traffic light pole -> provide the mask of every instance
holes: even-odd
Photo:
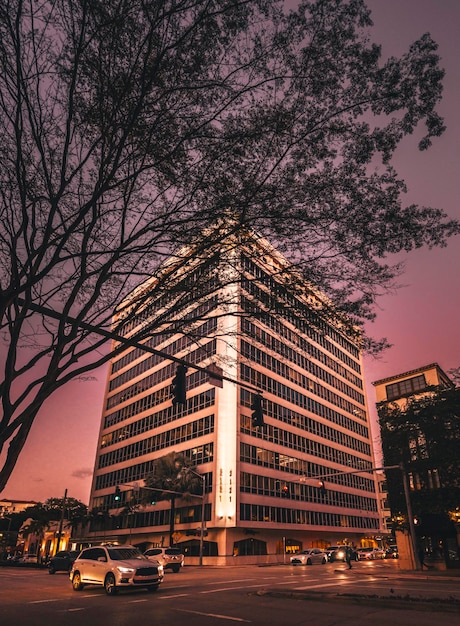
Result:
[[[200,537],[199,560],[199,565],[202,566],[203,564],[204,541],[205,525],[205,499],[206,481],[206,477],[204,474],[200,474],[191,468],[188,467],[183,469],[186,473],[190,473],[194,475],[201,480],[202,491],[202,495],[197,497],[201,497],[201,516]]]
[[[398,469],[401,471],[408,522],[409,529],[409,533],[415,566],[416,571],[421,569],[421,565],[417,549],[417,541],[410,497],[410,492],[404,464],[402,462],[397,465],[384,466],[380,467],[373,467],[361,470],[345,471],[319,475],[308,477],[301,477],[300,482],[305,482],[309,480],[314,481],[316,487],[319,480],[325,489],[324,482],[328,477],[343,475],[354,475],[364,473],[372,473],[376,471],[394,469]]]
[[[227,381],[260,395],[262,391],[254,386],[232,378],[218,372],[213,368],[202,367],[198,365],[176,357],[164,351],[158,350],[136,340],[131,337],[125,337],[116,333],[64,314],[35,303],[28,302],[27,305],[31,310],[42,315],[50,317],[59,321],[64,321],[71,325],[114,341],[124,346],[138,348],[148,353],[162,357],[167,360],[194,370],[203,372],[209,375],[209,378],[219,382],[223,381]],[[16,299],[19,304],[26,304],[25,300],[20,297]],[[139,338],[145,340],[145,336]]]
[[[190,468],[186,468],[186,471],[191,473],[198,477],[201,481],[202,489],[202,495],[192,494],[194,497],[201,498],[201,516],[200,537],[199,560],[199,566],[203,565],[205,522],[205,502],[206,480],[206,476],[197,472]],[[163,493],[169,493],[178,496],[184,496],[184,493],[166,489],[153,488],[149,487],[124,483],[123,486],[137,490],[143,489],[145,490]]]
[[[407,476],[403,463],[400,463],[399,467],[402,473],[404,491],[408,520],[409,528],[409,532],[411,539],[413,553],[413,557],[415,564],[416,571],[422,569],[418,553],[417,544],[414,521],[411,504],[410,497],[409,487],[408,483]]]

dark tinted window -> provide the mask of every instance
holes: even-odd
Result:
[[[123,560],[137,558],[142,558],[143,556],[140,551],[136,548],[122,548],[118,549],[110,548],[108,550],[109,555],[112,560]]]
[[[101,556],[105,557],[106,556],[104,550],[101,548],[94,547],[96,548],[89,548],[83,551],[80,556],[81,559],[93,560],[97,560]]]

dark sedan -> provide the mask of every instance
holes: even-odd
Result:
[[[48,567],[49,574],[53,574],[58,571],[70,572],[73,564],[80,552],[78,551],[59,551],[51,558],[49,562]]]

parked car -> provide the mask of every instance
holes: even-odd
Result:
[[[395,559],[400,557],[399,556],[397,545],[389,545],[385,552],[385,558],[391,558]]]
[[[382,548],[375,548],[374,551],[374,558],[377,559],[385,559],[385,550]]]
[[[290,561],[292,565],[311,565],[315,563],[320,564],[324,564],[328,562],[327,554],[323,550],[316,548],[307,549],[294,555],[290,557]]]
[[[163,580],[164,569],[161,563],[152,561],[143,555],[138,548],[127,545],[121,546],[98,546],[84,549],[73,563],[70,574],[73,590],[78,591],[88,584],[103,586],[107,595],[115,595],[120,588],[144,587],[149,591],[156,591]]]
[[[38,563],[38,558],[36,554],[24,554],[19,558],[17,562],[22,563]]]
[[[371,547],[366,547],[364,548],[359,548],[357,551],[359,560],[373,560],[374,558],[373,551],[375,550]]]
[[[346,553],[345,546],[330,546],[326,551],[328,557],[328,561],[332,562],[335,561],[345,561]],[[353,551],[351,559],[358,562],[358,557],[357,553],[354,549]]]
[[[366,560],[385,559],[385,551],[378,548],[368,547],[358,549],[358,554],[359,560]]]
[[[150,548],[144,553],[147,558],[159,561],[163,566],[164,570],[170,569],[176,573],[180,571],[181,567],[183,567],[185,559],[184,555],[179,548],[173,547],[160,547],[156,548]]]
[[[48,565],[49,574],[53,574],[58,571],[70,572],[72,567],[73,563],[78,556],[81,551],[58,551],[54,556],[50,558]]]

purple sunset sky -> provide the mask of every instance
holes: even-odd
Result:
[[[407,138],[399,149],[393,163],[401,178],[407,182],[408,190],[405,202],[441,208],[451,216],[460,219],[458,200],[460,128],[459,116],[460,106],[460,2],[456,0],[367,0],[375,23],[371,38],[382,44],[384,56],[400,55],[406,51],[411,43],[428,31],[438,43],[442,64],[446,71],[444,97],[439,110],[445,119],[447,131],[427,152],[417,151],[418,136]],[[436,361],[445,372],[460,365],[458,310],[460,306],[459,282],[460,241],[452,238],[447,248],[415,251],[406,257],[406,273],[400,278],[401,290],[378,301],[377,320],[367,329],[374,337],[386,337],[393,346],[378,359],[366,358],[365,365],[368,399],[372,416],[374,442],[378,441],[378,430],[375,424],[375,396],[372,381],[420,367]],[[7,486],[0,498],[21,499],[43,501],[51,497],[61,497],[68,488],[68,495],[88,503],[107,369],[92,372],[90,381],[74,381],[50,398],[36,420],[28,440]]]

